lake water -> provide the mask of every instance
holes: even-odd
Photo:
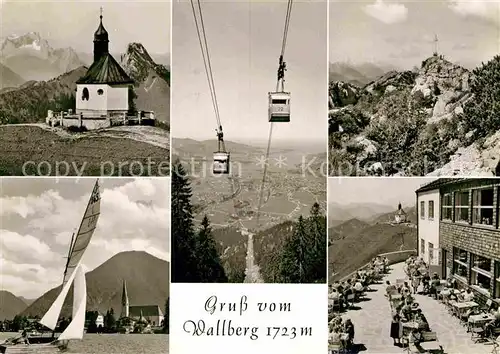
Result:
[[[117,334],[85,334],[82,341],[71,341],[68,353],[75,354],[148,354],[152,353],[159,354],[168,354],[168,335],[164,334],[131,334],[127,335]],[[0,332],[0,342],[6,339],[17,335],[17,333],[6,333]]]

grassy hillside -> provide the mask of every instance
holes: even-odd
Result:
[[[359,220],[360,219],[352,219],[334,227],[333,228],[335,231],[337,233],[343,238],[349,235],[355,234],[369,225],[367,222]]]
[[[83,175],[119,175],[123,176],[140,175],[166,176],[168,172],[169,151],[165,148],[130,139],[122,139],[113,137],[97,136],[86,138],[65,137],[37,126],[10,125],[8,126],[0,126],[0,175],[22,176],[24,171],[27,175],[56,175],[56,162],[67,161],[73,170],[67,172],[62,164],[59,173],[63,175],[69,172],[69,175],[76,175],[73,164],[79,168],[85,167]],[[45,161],[52,165],[49,172],[47,164],[41,165],[42,170],[37,172],[36,165],[27,165],[23,172],[23,164],[27,161],[33,161],[37,163]],[[148,171],[148,158],[155,163],[151,163]],[[142,162],[142,171],[140,166],[137,162]],[[122,162],[121,173],[119,167]],[[115,168],[111,169],[111,163]],[[102,167],[104,172],[100,173]]]
[[[74,109],[74,96],[76,88],[76,81],[86,73],[87,68],[82,66],[48,81],[33,81],[23,85],[20,89],[0,94],[0,124],[13,123],[30,123],[43,121],[47,115],[47,110],[61,110]]]
[[[126,281],[130,305],[157,305],[164,310],[165,302],[169,295],[169,263],[144,252],[132,251],[119,253],[92,271],[86,274],[87,286],[87,311],[97,310],[104,313],[112,307],[118,316],[121,311],[121,305],[122,285],[124,280]],[[60,287],[50,290],[32,303],[28,308],[23,311],[21,315],[34,316],[43,316],[59,293]],[[72,290],[70,290],[61,314],[63,316],[71,316]]]
[[[9,292],[8,291],[0,290],[0,322],[6,319],[11,320],[18,314],[26,309],[28,305],[20,298]]]
[[[330,245],[328,250],[329,272],[330,281],[335,280],[347,275],[367,263],[378,254],[403,250],[409,250],[416,249],[417,245],[417,229],[402,225],[376,224],[364,228],[337,241]],[[332,276],[333,272],[337,275]]]
[[[0,63],[0,89],[8,88],[17,87],[23,84],[25,81],[22,77],[13,71],[11,69]]]

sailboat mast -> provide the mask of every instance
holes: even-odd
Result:
[[[89,205],[91,204],[93,196],[94,196],[94,191],[96,187],[99,188],[98,185],[99,179],[97,179],[95,184],[90,195],[86,208],[84,212],[84,217],[83,217],[79,226],[78,230],[80,230],[82,226],[85,219],[85,214]],[[74,242],[74,238],[75,234],[73,232],[71,243],[68,254],[68,257],[64,273],[63,282],[63,286],[64,284],[64,279],[67,273],[67,271],[71,257],[73,250]]]
[[[70,246],[68,252],[67,260],[63,277],[63,280],[62,285],[64,285],[64,280],[67,274],[67,270],[69,263],[71,255],[73,249],[73,245],[75,234],[73,231]]]

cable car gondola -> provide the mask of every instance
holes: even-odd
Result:
[[[213,174],[229,174],[230,167],[230,153],[226,151],[225,144],[223,139],[223,135],[222,126],[219,124],[219,128],[216,132],[218,140],[218,151],[214,152],[213,159]]]
[[[290,122],[290,92],[269,92],[269,106],[268,110],[269,114],[269,122]]]
[[[213,160],[213,173],[216,174],[229,174],[229,169],[230,155],[228,152],[219,151],[215,152],[214,151]]]

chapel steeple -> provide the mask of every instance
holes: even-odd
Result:
[[[108,33],[104,27],[102,21],[103,18],[102,13],[102,6],[100,9],[100,23],[98,28],[94,34],[94,63],[98,61],[102,56],[109,53],[109,42]]]
[[[126,282],[124,279],[123,283],[122,294],[122,309],[121,316],[122,318],[127,317],[129,317],[129,302],[127,289]]]

